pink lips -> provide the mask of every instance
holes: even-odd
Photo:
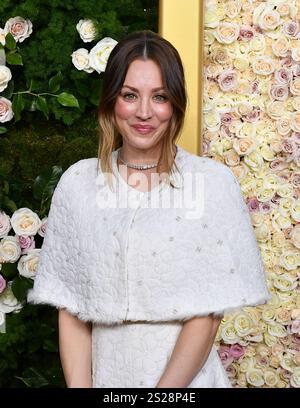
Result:
[[[132,125],[132,126],[138,133],[143,134],[147,134],[151,132],[155,129],[153,126],[147,125],[143,125],[135,124],[137,125]]]

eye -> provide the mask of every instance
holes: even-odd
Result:
[[[134,93],[125,92],[127,93],[122,93],[121,96],[126,100],[130,101],[134,101],[137,97]]]
[[[157,102],[166,102],[168,100],[167,96],[162,94],[157,94],[159,95],[155,95],[154,98]]]

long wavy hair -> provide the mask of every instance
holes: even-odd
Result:
[[[112,186],[111,181],[112,168],[111,163],[112,152],[122,146],[122,135],[118,132],[115,119],[115,106],[117,98],[123,86],[128,69],[130,65],[133,61],[138,59],[145,60],[153,60],[160,68],[162,76],[163,85],[167,96],[173,107],[173,113],[168,127],[162,139],[162,149],[158,164],[157,172],[171,175],[173,163],[178,171],[178,169],[174,160],[175,145],[183,126],[187,102],[186,89],[184,71],[181,59],[178,52],[172,44],[154,32],[146,30],[134,32],[123,38],[113,49],[109,57],[103,79],[102,91],[99,106],[98,114],[100,129],[99,137],[98,160],[98,166],[108,177],[109,186]],[[169,184],[174,187],[172,183]]]

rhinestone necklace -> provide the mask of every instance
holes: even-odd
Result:
[[[120,151],[119,150],[118,156],[119,160],[128,167],[131,168],[140,170],[144,170],[153,168],[157,167],[157,163],[149,164],[132,164],[127,162],[122,159],[120,155]]]

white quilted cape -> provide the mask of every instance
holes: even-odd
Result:
[[[270,297],[267,289],[263,265],[247,206],[244,201],[238,182],[228,167],[214,160],[194,155],[177,146],[176,163],[181,173],[174,172],[174,180],[177,184],[176,192],[166,184],[161,184],[148,193],[142,193],[129,186],[119,173],[116,164],[117,150],[113,152],[112,160],[118,197],[127,198],[127,205],[117,207],[105,179],[97,167],[98,162],[96,158],[81,160],[68,168],[59,181],[53,196],[38,270],[33,289],[28,293],[28,301],[34,303],[43,303],[65,308],[82,320],[105,324],[121,323],[125,321],[151,321],[155,322],[180,321],[212,313],[219,314],[246,306],[265,303]],[[189,194],[191,190],[190,182],[184,175],[200,174],[199,183],[203,188],[196,192],[196,207],[202,211],[200,217],[191,217]],[[172,196],[178,208],[152,208],[149,204],[154,197],[167,200]]]

